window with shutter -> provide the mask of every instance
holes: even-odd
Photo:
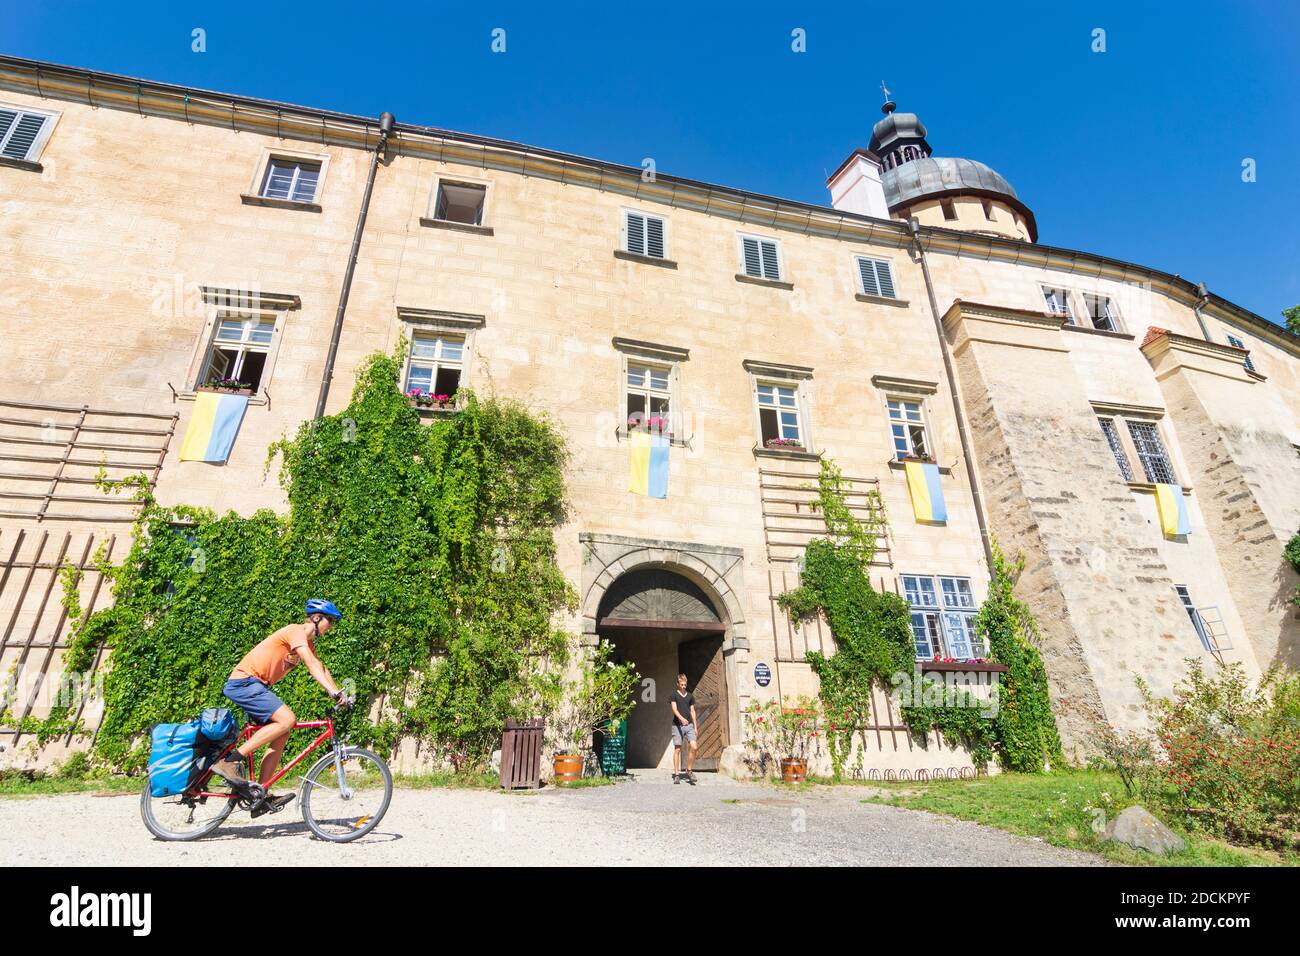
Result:
[[[858,257],[858,262],[862,292],[867,295],[890,298],[896,298],[891,265],[888,261]]]
[[[780,262],[776,241],[757,237],[743,236],[742,241],[742,264],[746,275],[773,281],[781,281]]]
[[[628,253],[662,259],[666,256],[666,224],[663,218],[627,211],[625,215],[625,248]]]
[[[45,114],[8,108],[0,108],[0,154],[8,158],[22,160],[34,160],[36,156],[36,145],[43,129],[51,117]]]

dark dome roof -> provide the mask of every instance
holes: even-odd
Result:
[[[986,193],[1000,193],[1018,201],[1017,192],[1004,177],[983,163],[967,159],[939,157],[928,157],[907,162],[884,172],[882,179],[887,203],[891,208],[933,194],[959,190],[974,190]]]
[[[881,156],[898,140],[924,140],[927,134],[926,129],[915,113],[898,113],[890,111],[873,128],[869,149]]]
[[[910,161],[887,170],[882,175],[882,184],[887,204],[891,211],[924,198],[936,198],[943,195],[960,193],[981,195],[1001,200],[1025,216],[1031,239],[1036,242],[1037,232],[1035,217],[1019,198],[1017,192],[1004,177],[985,164],[970,159],[939,157],[928,157]]]

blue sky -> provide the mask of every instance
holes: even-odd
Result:
[[[634,165],[653,156],[660,171],[815,203],[828,203],[824,179],[855,146],[866,146],[886,80],[901,108],[920,114],[936,154],[981,159],[1006,176],[1037,215],[1041,241],[1108,255],[1180,274],[1272,320],[1300,299],[1300,18],[1295,3],[984,3],[510,3],[186,3],[140,0],[129,5],[45,0],[5,11],[0,49],[9,54],[367,115],[390,109],[401,120],[489,135]],[[806,30],[807,52],[791,52],[791,30]],[[191,52],[191,30],[205,29],[207,52]],[[506,53],[489,49],[494,28],[506,30]],[[1105,29],[1106,53],[1091,52],[1095,28]],[[1245,158],[1256,160],[1256,182],[1241,181]]]

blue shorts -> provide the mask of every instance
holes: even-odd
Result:
[[[284,704],[269,687],[256,677],[229,679],[223,687],[223,694],[242,709],[251,721],[258,724],[268,723],[275,712]]]

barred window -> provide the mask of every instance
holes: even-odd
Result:
[[[1173,468],[1160,436],[1156,423],[1128,420],[1126,423],[1136,451],[1145,473],[1147,481],[1154,483],[1178,484]]]
[[[1241,339],[1232,335],[1227,335],[1228,344],[1234,347],[1245,350],[1248,349]],[[1244,366],[1248,372],[1256,372],[1255,367],[1247,350],[1247,354],[1244,358]]]
[[[1128,456],[1122,444],[1120,436],[1113,419],[1099,416],[1098,420],[1113,455],[1125,480],[1131,482],[1135,480]]]

